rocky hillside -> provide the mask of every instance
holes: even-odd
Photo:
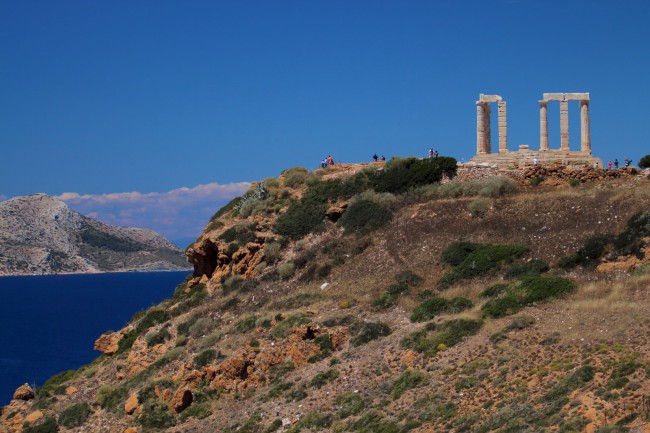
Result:
[[[124,329],[102,335],[94,345],[102,354],[90,365],[55,376],[35,391],[23,386],[0,414],[0,428],[10,432],[98,431],[113,432],[396,432],[650,432],[650,353],[648,288],[650,284],[650,182],[634,170],[610,172],[572,166],[499,171],[491,168],[452,168],[448,160],[392,160],[390,165],[338,166],[309,173],[296,167],[263,182],[216,213],[197,242],[186,251],[195,269],[171,299],[135,316]]]
[[[111,226],[81,215],[70,209],[61,200],[42,194],[14,198],[0,203],[0,275],[28,275],[62,273],[80,273],[158,270],[182,270],[188,267],[180,249],[153,231],[144,229]]]

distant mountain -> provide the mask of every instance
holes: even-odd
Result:
[[[17,197],[0,203],[0,275],[36,275],[62,273],[86,273],[132,271],[177,270],[188,269],[189,265],[181,249],[153,231],[145,229],[112,226],[84,216],[70,209],[64,202],[44,194],[36,194],[31,196]]]

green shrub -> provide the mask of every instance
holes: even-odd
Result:
[[[518,297],[513,295],[507,295],[496,299],[491,299],[483,305],[482,310],[483,315],[487,317],[498,318],[503,317],[517,313],[522,307],[522,303]]]
[[[477,249],[481,246],[480,244],[464,241],[458,241],[450,244],[444,249],[441,255],[441,261],[446,264],[453,266],[457,266],[461,264],[465,259],[468,255]]]
[[[552,401],[565,396],[589,382],[594,378],[595,372],[594,368],[590,365],[584,365],[575,370],[573,373],[561,380],[547,393],[541,398],[541,401],[546,402]]]
[[[264,258],[267,263],[274,263],[278,260],[280,256],[281,244],[278,242],[268,242],[270,243],[265,243],[264,248]]]
[[[58,425],[56,420],[51,417],[47,417],[39,424],[28,425],[22,429],[23,433],[55,433],[59,431]]]
[[[401,397],[403,393],[410,389],[426,386],[429,382],[428,377],[425,373],[419,370],[410,370],[405,372],[393,383],[391,396],[395,399],[397,399]]]
[[[92,412],[90,405],[86,402],[70,406],[61,412],[58,419],[59,424],[64,427],[69,428],[78,427],[84,424]]]
[[[359,172],[345,180],[335,179],[317,182],[308,189],[303,196],[303,200],[310,201],[314,201],[320,203],[326,203],[340,199],[347,199],[366,190],[368,187],[369,180],[367,174],[363,172]]]
[[[321,431],[328,428],[332,425],[333,420],[333,416],[327,413],[311,412],[303,417],[294,427],[287,431],[287,433],[295,433],[300,432],[302,428],[313,429],[313,431]]]
[[[217,354],[216,350],[212,349],[206,349],[199,353],[194,359],[195,368],[199,369],[209,364],[217,358]]]
[[[558,277],[525,276],[521,279],[519,288],[517,289],[523,291],[524,295],[523,302],[527,305],[531,303],[561,296],[572,291],[576,288],[576,284],[573,282],[564,278]]]
[[[518,191],[519,187],[518,183],[512,179],[504,176],[497,176],[479,180],[481,187],[478,193],[481,196],[495,198]]]
[[[292,188],[296,186],[304,183],[307,176],[307,170],[303,167],[295,167],[286,170],[282,172],[284,186]]]
[[[127,388],[122,386],[115,388],[108,386],[101,386],[97,392],[97,401],[101,408],[105,409],[110,412],[118,412],[125,402],[127,398],[128,394]]]
[[[350,342],[353,346],[357,347],[379,338],[390,335],[391,333],[390,327],[386,324],[382,322],[363,322],[359,327],[353,338],[351,338]]]
[[[479,293],[479,297],[484,298],[490,298],[495,297],[506,291],[506,289],[509,287],[505,284],[498,283],[490,286],[483,290],[483,291]]]
[[[137,326],[135,330],[137,334],[139,334],[148,329],[156,325],[164,323],[168,321],[171,317],[165,310],[159,309],[150,309],[140,321]]]
[[[545,180],[543,176],[542,178],[541,176],[539,177],[534,177],[529,179],[529,181],[532,185],[536,186],[543,182]]]
[[[188,331],[189,335],[195,338],[197,338],[207,334],[213,329],[216,324],[212,318],[208,317],[203,317],[196,319],[193,323],[189,322],[186,324],[190,325]],[[178,331],[181,332],[180,325],[179,326]]]
[[[318,230],[323,227],[323,221],[327,207],[326,204],[309,200],[301,200],[291,204],[285,213],[279,216],[276,221],[273,228],[274,232],[295,240],[300,239],[312,232]]]
[[[175,423],[175,419],[171,412],[169,407],[165,404],[154,400],[146,402],[142,407],[142,414],[138,420],[141,425],[146,428],[159,429],[172,427]]]
[[[416,288],[423,282],[423,278],[409,270],[398,273],[395,277],[399,284],[405,284],[410,287]]]
[[[516,265],[510,268],[505,274],[505,278],[513,278],[528,274],[540,274],[546,272],[550,269],[548,263],[538,259],[534,259],[520,265]]]
[[[369,178],[370,184],[375,191],[379,192],[402,193],[412,188],[432,183],[439,182],[444,174],[452,174],[456,172],[457,162],[454,158],[448,157],[442,157],[422,159],[411,157],[409,158],[394,158],[386,164],[384,170],[374,172]]]
[[[306,325],[311,322],[311,319],[304,314],[296,314],[288,317],[284,320],[275,326],[271,331],[270,335],[274,338],[286,338],[291,332],[291,328],[298,326]]]
[[[468,210],[471,216],[475,218],[482,218],[486,216],[491,206],[491,201],[484,197],[477,197],[468,204]]]
[[[401,343],[402,347],[423,353],[427,356],[433,356],[439,351],[457,344],[464,338],[476,334],[482,326],[482,321],[466,319],[454,319],[437,326],[432,323],[428,324],[426,328],[413,332],[402,339]],[[432,336],[429,336],[430,332],[434,332]]]
[[[493,269],[497,269],[504,263],[510,262],[524,254],[528,251],[528,247],[521,245],[494,245],[486,244],[479,246],[464,257],[463,261],[459,264],[451,271],[447,273],[439,280],[438,285],[441,288],[447,288],[456,282],[465,279],[469,279],[484,275]]]
[[[390,208],[386,206],[370,200],[357,200],[348,207],[339,220],[339,224],[344,228],[347,233],[352,233],[363,234],[374,230],[388,223],[392,218],[392,212]]]
[[[482,310],[484,316],[496,318],[503,317],[516,313],[522,308],[530,304],[561,296],[574,290],[576,286],[572,281],[559,277],[545,277],[528,275],[521,278],[517,281],[506,288],[506,295],[495,299],[491,299],[483,305]]]
[[[203,402],[201,403],[194,403],[191,405],[181,413],[179,418],[182,423],[189,418],[192,417],[200,420],[206,418],[212,414],[212,411],[208,402]]]
[[[236,332],[244,334],[254,329],[256,325],[257,321],[257,316],[253,315],[239,321],[235,324],[234,329]]]
[[[151,348],[152,347],[158,344],[161,344],[168,340],[171,336],[167,328],[163,328],[158,332],[151,333],[146,335],[145,340],[147,342],[147,346]]]
[[[348,391],[338,396],[335,401],[336,405],[340,407],[337,413],[337,417],[340,419],[344,419],[350,416],[357,415],[362,412],[365,408],[367,404],[365,400],[357,393],[352,392]]]
[[[347,431],[362,433],[401,433],[408,430],[403,430],[398,424],[391,420],[383,419],[381,415],[373,410],[366,413],[357,420],[349,423],[347,426]]]
[[[225,231],[218,238],[228,243],[236,241],[241,245],[245,245],[250,242],[254,242],[256,239],[255,231],[256,227],[256,224],[249,224],[241,223],[230,228]]]
[[[415,309],[411,315],[410,320],[413,322],[422,322],[430,320],[436,316],[446,311],[449,303],[447,299],[439,297],[434,297],[424,301]]]
[[[320,389],[321,388],[328,383],[338,378],[339,374],[337,370],[329,369],[328,371],[322,372],[317,373],[312,379],[309,386]]]
[[[278,275],[284,280],[289,279],[294,275],[296,266],[292,262],[288,262],[278,266],[277,271]]]
[[[242,197],[235,197],[229,202],[224,206],[217,211],[211,218],[210,221],[213,221],[219,218],[229,212],[233,210],[238,203],[242,200]]]
[[[510,324],[504,330],[522,330],[528,328],[536,323],[536,319],[531,316],[523,315],[514,318]]]
[[[650,166],[650,155],[644,155],[639,161],[638,166],[641,168],[649,168]]]
[[[581,183],[582,182],[578,179],[572,179],[569,181],[569,185],[572,187],[576,187],[580,185]]]

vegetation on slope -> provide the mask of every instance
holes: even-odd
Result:
[[[91,429],[101,424],[117,430],[136,425],[145,432],[169,429],[267,432],[280,431],[285,423],[290,431],[407,432],[423,426],[436,431],[581,431],[588,425],[624,429],[647,418],[647,412],[628,404],[647,392],[645,350],[632,344],[648,343],[644,332],[628,325],[642,319],[644,309],[623,303],[650,279],[642,274],[628,283],[608,284],[586,267],[590,284],[585,285],[580,274],[567,272],[522,234],[504,237],[488,214],[482,222],[487,230],[455,237],[447,232],[402,243],[421,214],[420,230],[428,230],[432,212],[460,225],[477,220],[467,214],[467,196],[456,199],[433,197],[441,203],[431,204],[416,183],[405,193],[382,195],[375,188],[380,171],[364,171],[345,177],[324,179],[333,169],[313,173],[291,168],[279,179],[265,180],[268,195],[236,201],[213,221],[214,239],[232,246],[233,253],[264,236],[265,269],[256,276],[228,275],[215,282],[191,276],[178,287],[172,299],[137,315],[122,332],[117,354],[99,357],[93,364],[51,380],[36,399],[15,413],[2,411],[2,423],[39,406],[48,419],[28,427]],[[486,192],[503,222],[503,233],[510,233],[510,216],[526,197],[496,199]],[[638,216],[628,222],[625,245],[639,244],[639,252],[645,248],[645,220]],[[296,203],[319,205],[318,218],[304,226],[296,215],[285,217]],[[596,313],[619,307],[633,312],[626,323],[603,322]],[[392,218],[375,226],[375,204],[389,210]],[[356,203],[366,209],[347,226],[344,219]],[[137,396],[137,410],[127,415],[124,404]],[[626,329],[625,346],[615,339],[619,329]],[[66,396],[70,384],[82,390]],[[396,162],[394,167],[411,167],[413,163]],[[562,198],[545,202],[555,207]],[[524,204],[541,202],[537,196]],[[562,305],[551,301],[564,297]]]

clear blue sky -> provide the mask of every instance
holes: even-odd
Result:
[[[638,158],[649,153],[647,126],[650,118],[650,24],[650,1],[547,0],[441,1],[51,1],[0,1],[0,198],[44,192],[55,196],[67,192],[91,195],[129,192],[162,193],[181,187],[251,181],[278,174],[284,168],[300,165],[312,168],[328,153],[343,162],[366,161],[375,152],[388,156],[424,155],[429,146],[460,160],[471,158],[475,151],[476,102],[480,93],[502,95],[508,104],[509,148],[525,143],[536,149],[539,143],[539,100],[544,92],[589,92],[593,154],[604,159]],[[559,107],[549,105],[550,146],[559,147]],[[571,148],[579,149],[579,110],[576,102],[570,106]]]

